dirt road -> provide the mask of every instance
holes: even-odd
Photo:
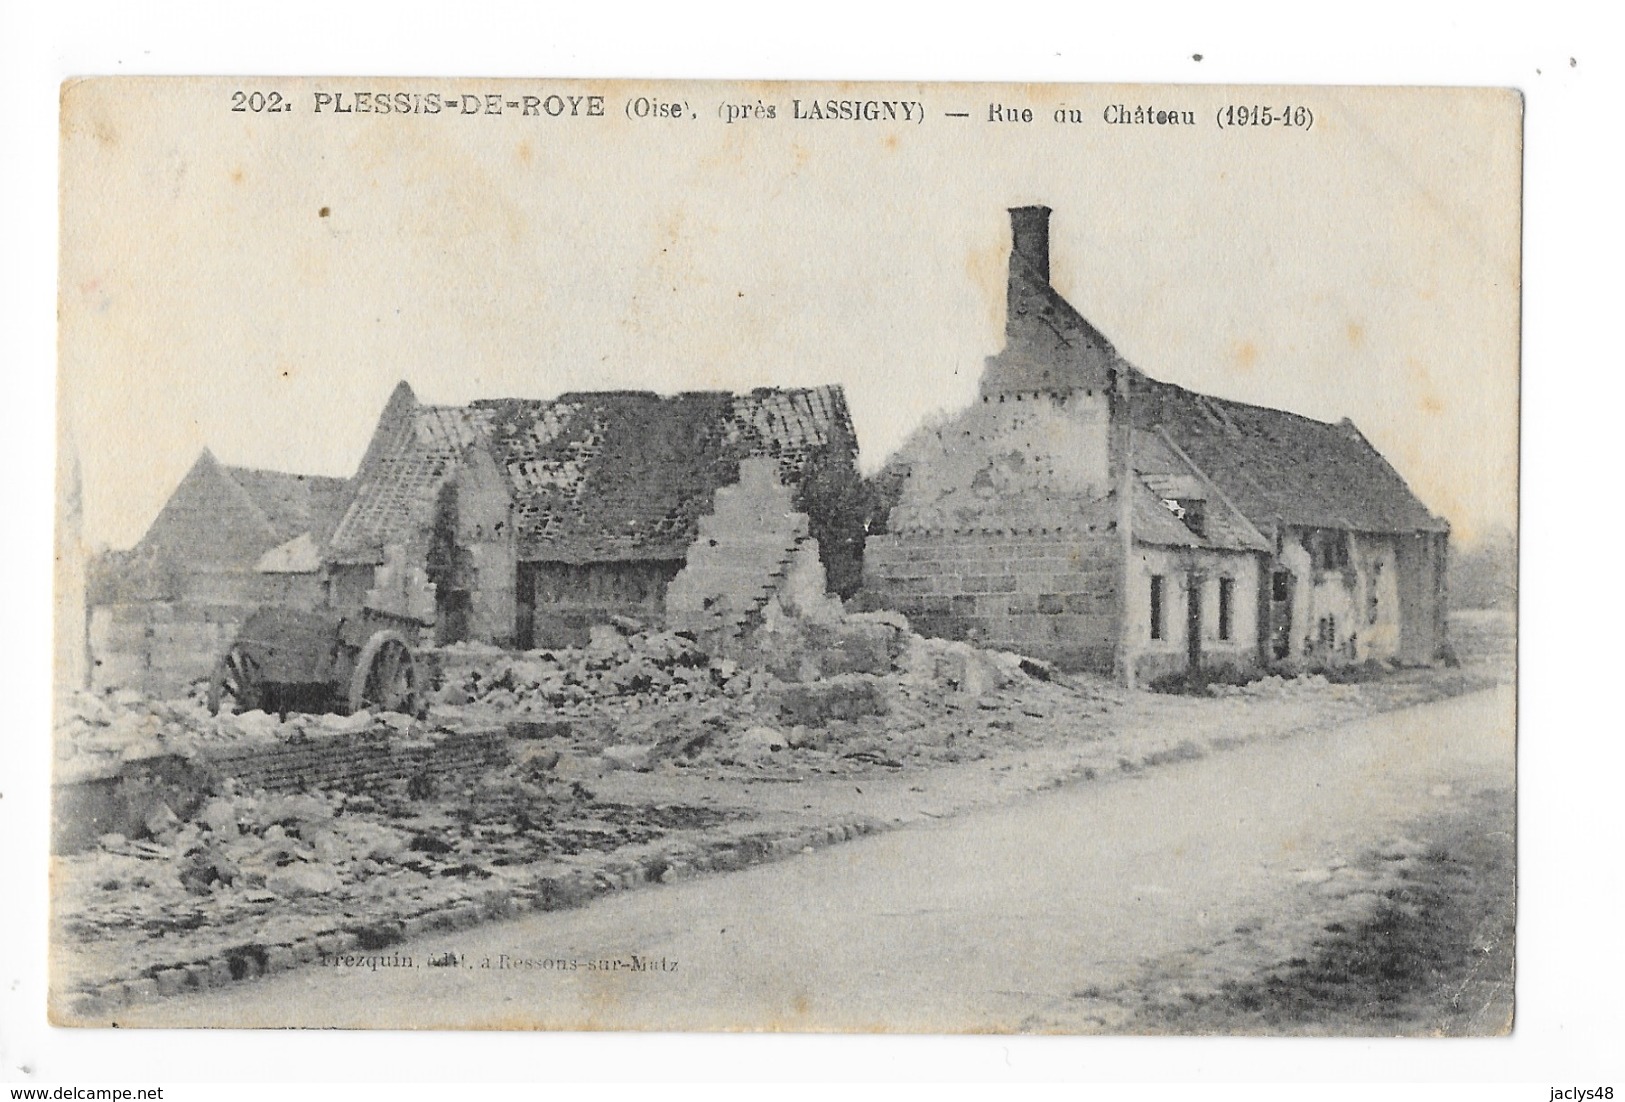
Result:
[[[1124,983],[1147,961],[1208,942],[1263,906],[1292,907],[1293,889],[1332,854],[1365,849],[1465,793],[1512,787],[1512,690],[1504,687],[1112,780],[1071,786],[1004,807],[858,841],[774,865],[611,897],[578,911],[544,914],[392,946],[336,966],[311,966],[267,980],[126,1009],[120,1025],[629,1028],[942,1031],[1091,1028],[1069,1011],[1079,990]]]

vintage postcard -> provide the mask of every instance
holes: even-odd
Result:
[[[432,78],[91,78],[62,87],[57,703],[53,777],[51,1019],[63,1025],[1178,1034],[1501,1035],[1513,1025],[1516,575],[1522,99],[1500,89],[1064,85],[686,83]]]

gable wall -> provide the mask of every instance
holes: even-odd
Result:
[[[179,485],[137,546],[138,551],[151,551],[188,571],[219,569],[251,569],[264,552],[282,542],[245,492],[212,462],[200,461]]]
[[[1448,595],[1446,565],[1447,535],[1420,533],[1394,537],[1398,595],[1401,619],[1398,658],[1405,663],[1424,664],[1434,662],[1447,641],[1445,621]]]
[[[978,528],[1014,529],[1066,527],[1083,503],[1104,497],[1110,488],[1110,400],[1104,392],[1092,390],[1063,394],[1004,395],[982,399],[929,435],[912,440],[901,458],[910,470],[888,524],[892,530]]]

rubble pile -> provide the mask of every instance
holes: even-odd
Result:
[[[521,714],[586,714],[610,702],[635,705],[663,701],[689,701],[742,692],[750,684],[737,661],[706,655],[688,633],[645,630],[626,621],[618,625],[595,627],[588,647],[515,653],[480,644],[462,643],[447,645],[436,652],[443,682],[430,697],[434,706],[455,708],[473,706]]]
[[[122,963],[169,962],[176,953],[175,938],[186,937],[188,948],[205,954],[212,944],[285,940],[288,935],[309,930],[313,916],[365,900],[422,895],[428,879],[403,867],[411,835],[377,817],[360,813],[372,803],[368,798],[322,793],[279,795],[237,793],[228,781],[223,794],[206,798],[186,817],[162,809],[151,817],[140,839],[117,833],[104,834],[90,851],[59,859],[57,876],[64,936],[90,946],[118,945]]]
[[[126,762],[168,754],[188,754],[201,742],[219,737],[217,720],[194,700],[158,701],[130,689],[105,692],[75,691],[57,713],[53,743],[58,784],[114,776]]]
[[[687,634],[606,628],[588,648],[519,654],[465,645],[443,651],[444,700],[474,702],[437,705],[436,715],[500,720],[561,778],[587,782],[612,772],[698,771],[716,775],[792,777],[975,759],[1005,745],[1041,739],[1045,733],[1025,717],[1051,717],[1063,722],[1104,711],[1117,699],[1103,683],[1064,677],[1042,662],[914,634],[905,618],[892,612],[808,615],[770,604],[741,661],[709,658]]]
[[[674,830],[712,828],[727,816],[705,808],[624,805],[597,801],[586,787],[553,774],[546,757],[470,776],[401,780],[371,794],[245,792],[229,781],[183,816],[164,808],[136,832],[104,834],[90,850],[56,859],[60,934],[83,947],[86,971],[125,971],[174,962],[178,952],[202,957],[237,945],[282,943],[358,916],[382,922],[446,910],[494,886],[522,887],[589,858],[658,841]]]
[[[1208,687],[1209,694],[1218,697],[1263,698],[1280,699],[1320,695],[1347,696],[1355,695],[1354,686],[1336,685],[1321,673],[1289,677],[1275,674],[1255,680],[1243,685],[1214,684]]]

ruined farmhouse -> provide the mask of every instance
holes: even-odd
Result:
[[[1135,681],[1202,669],[1434,660],[1444,645],[1447,524],[1428,510],[1356,427],[1196,393],[1152,378],[1131,364],[1049,283],[1049,208],[1013,209],[1005,346],[985,364],[977,402],[948,422],[917,434],[867,487],[857,474],[853,424],[840,387],[691,393],[591,392],[450,406],[423,404],[404,381],[392,392],[354,477],[331,479],[227,467],[205,452],[135,549],[104,557],[91,582],[91,647],[97,683],[161,687],[203,675],[255,605],[391,610],[427,625],[433,642],[476,641],[521,648],[579,645],[616,616],[738,639],[776,591],[822,592],[905,613],[919,632],[1022,653]]]
[[[204,452],[135,548],[101,557],[92,580],[90,642],[94,683],[171,690],[207,673],[253,608],[266,604],[297,608],[383,609],[424,623],[435,643],[474,641],[526,648],[584,644],[593,628],[621,615],[654,624],[666,620],[668,588],[688,568],[676,611],[686,627],[736,636],[791,575],[848,596],[859,586],[863,520],[855,435],[840,387],[690,393],[606,392],[567,394],[552,400],[489,399],[462,406],[425,405],[403,381],[390,396],[354,477],[337,479],[228,467]]]
[[[881,532],[870,532],[864,556],[864,601],[904,612],[924,632],[1049,658],[1068,667],[1110,671],[1129,681],[1224,665],[1329,664],[1386,659],[1430,663],[1444,644],[1447,524],[1428,510],[1350,420],[1327,424],[1292,413],[1213,397],[1155,380],[1128,362],[1050,283],[1048,207],[1013,208],[1004,349],[986,361],[977,402],[954,419],[912,440],[888,465],[896,496]]]
[[[731,541],[749,543],[763,530],[729,531],[715,515],[719,490],[742,483],[742,465],[770,473],[759,491],[806,515],[805,527],[740,558],[735,588],[763,595],[805,542],[814,540],[832,585],[852,591],[858,582],[862,518],[839,504],[857,493],[856,440],[841,388],[759,389],[747,394],[692,392],[667,397],[645,392],[578,392],[550,400],[492,400],[456,407],[424,405],[404,382],[393,392],[356,474],[351,498],[327,550],[329,603],[339,608],[386,604],[378,588],[404,591],[408,609],[434,624],[436,641],[476,640],[526,648],[584,644],[592,627],[619,615],[660,623],[668,589],[703,536],[706,554]],[[745,478],[747,490],[764,480]]]

